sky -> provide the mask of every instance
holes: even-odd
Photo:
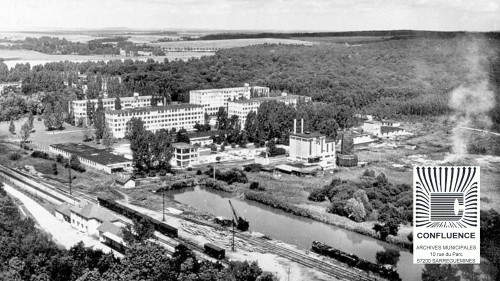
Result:
[[[451,31],[463,30],[468,31],[485,31],[500,30],[500,0],[0,0],[0,30],[9,30],[74,29],[78,28],[89,29],[120,27],[144,29],[182,29],[225,30],[317,31],[383,30],[404,29]]]

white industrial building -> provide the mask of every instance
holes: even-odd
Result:
[[[228,102],[227,111],[228,109],[228,116],[238,115],[241,124],[244,125],[246,120],[247,115],[253,110],[257,114],[259,106],[264,102],[269,101],[275,101],[279,102],[296,107],[297,103],[300,101],[308,102],[311,101],[311,97],[296,95],[289,95],[283,92],[281,96],[273,97],[263,97],[239,100]]]
[[[227,88],[215,89],[197,90],[193,90],[189,92],[189,104],[195,104],[200,105],[204,107],[206,113],[210,115],[216,115],[220,107],[226,108],[229,101],[233,101],[241,99],[250,99],[252,95],[257,96],[269,96],[269,88],[267,87],[254,86],[250,87],[249,84],[245,84],[244,87]]]
[[[154,132],[161,129],[166,129],[170,130],[174,129],[179,130],[183,128],[189,131],[194,130],[194,125],[197,123],[204,123],[204,112],[202,106],[190,104],[176,104],[172,105],[155,107],[148,107],[128,109],[105,112],[105,118],[114,138],[124,138],[127,131],[130,125],[129,122],[133,117],[141,119],[144,123],[144,129]]]
[[[178,142],[180,143],[173,143],[172,146],[174,149],[174,153],[170,163],[174,166],[181,167],[181,168],[190,167],[193,165],[198,164],[199,158],[199,152],[197,147],[193,145],[186,143]]]
[[[49,147],[49,152],[55,155],[60,154],[64,157],[69,159],[73,154],[77,157],[81,164],[99,170],[103,171],[109,174],[120,172],[132,169],[132,161],[120,155],[113,154],[104,149],[99,149],[80,143],[62,143],[58,144],[51,144]]]
[[[363,126],[363,132],[367,133],[380,138],[387,138],[405,134],[406,132],[404,129],[400,127],[400,122],[394,121],[385,120],[383,121],[364,121]]]
[[[130,97],[120,97],[121,109],[129,109],[147,107],[151,105],[152,96],[141,96],[140,97],[138,93],[134,93],[134,96]],[[82,118],[84,119],[88,117],[88,104],[94,103],[97,109],[98,99],[90,99],[88,100],[77,100],[69,102],[69,106],[70,110],[72,110],[75,120]],[[116,98],[106,98],[102,99],[104,111],[115,111],[115,102]]]
[[[294,132],[290,134],[289,143],[290,141],[289,150],[289,159],[293,161],[299,161],[305,163],[321,163],[325,164],[329,162],[335,163],[335,139],[327,139],[324,135],[317,133],[303,132],[303,120],[301,120],[301,132],[297,134],[296,127],[296,120],[294,120]]]

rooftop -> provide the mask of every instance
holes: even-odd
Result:
[[[60,213],[69,217],[71,214],[71,210],[70,212],[71,207],[66,203],[64,203],[60,205],[54,210]]]
[[[95,162],[102,165],[109,165],[114,164],[131,162],[132,161],[122,156],[113,154],[103,149],[98,149],[84,144],[70,143],[62,143],[58,144],[53,144],[49,146],[62,150],[66,152]]]
[[[125,109],[112,111],[106,111],[106,114],[111,115],[134,112],[148,112],[152,111],[169,110],[176,109],[197,108],[204,108],[200,105],[183,103],[184,104],[174,104],[165,106],[145,107],[129,109]]]
[[[261,102],[270,101],[277,100],[275,101],[288,100],[299,99],[306,96],[294,95],[287,95],[287,96],[267,97],[263,97],[247,99],[239,100],[232,101],[232,102],[237,103],[248,103]]]
[[[136,97],[133,96],[129,97],[120,97],[120,101],[122,102],[127,101],[131,101],[137,99],[145,99],[152,98],[152,96],[140,96]],[[90,102],[94,102],[97,104],[98,99],[90,99],[86,100],[76,100],[71,102],[78,102],[78,103],[90,101]],[[103,98],[102,101],[105,102],[115,101],[116,98]]]
[[[250,86],[248,87],[238,87],[226,88],[210,89],[192,90],[191,89],[190,93],[201,92],[212,92],[229,91],[242,91],[246,89],[247,88],[248,90],[253,87],[256,88],[266,88],[268,87],[258,86]]]
[[[397,131],[403,131],[405,130],[399,127],[385,126],[381,126],[381,133],[383,134],[392,132]]]
[[[104,222],[96,229],[100,232],[104,232],[102,233],[108,232],[113,234],[119,237],[121,237],[123,236],[122,231],[122,229],[116,225],[112,223],[106,221]]]
[[[216,137],[218,134],[218,132],[216,131],[203,131],[205,132],[200,132],[188,133],[187,136],[191,139],[201,138],[206,137],[210,137],[215,135]]]
[[[72,211],[87,219],[96,219],[102,222],[113,222],[119,220],[112,213],[105,209],[91,202],[85,201],[81,201],[76,205],[71,207],[71,211]]]
[[[171,143],[172,147],[180,149],[186,149],[192,148],[196,147],[192,145],[187,143],[181,142],[177,142],[179,143]]]
[[[305,132],[307,133],[290,133],[290,136],[294,136],[304,138],[310,139],[312,138],[316,138],[325,137],[325,135],[319,133],[313,132],[309,133]]]

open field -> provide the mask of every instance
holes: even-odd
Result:
[[[17,63],[30,63],[31,66],[36,65],[43,64],[51,62],[66,61],[78,62],[95,61],[123,60],[128,59],[145,61],[149,59],[152,59],[156,61],[164,61],[164,59],[173,60],[186,60],[190,58],[200,58],[198,57],[213,55],[213,52],[177,52],[167,53],[166,56],[148,56],[128,57],[117,55],[91,55],[87,56],[81,55],[50,55],[28,50],[0,50],[0,60],[3,59],[5,64],[10,68],[14,67]]]
[[[297,40],[301,40],[310,42],[327,43],[347,43],[351,44],[368,43],[383,41],[384,41],[390,38],[390,37],[367,36],[334,36],[330,37],[303,37],[291,38]]]
[[[11,40],[23,40],[27,37],[36,38],[45,37],[43,36],[51,37],[55,37],[64,38],[72,42],[78,42],[83,43],[87,42],[91,40],[106,38],[106,37],[91,36],[89,35],[74,33],[62,33],[54,32],[40,33],[32,32],[34,33],[16,32],[8,32],[2,31],[4,32],[0,32],[0,38],[5,38]]]
[[[183,49],[192,48],[220,49],[227,48],[243,47],[247,46],[263,44],[280,44],[303,45],[312,45],[315,43],[300,40],[286,39],[263,38],[261,39],[243,39],[221,40],[211,40],[189,41],[168,42],[154,43],[148,44],[154,46],[159,46],[163,48],[179,48]]]

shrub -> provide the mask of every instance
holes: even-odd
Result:
[[[232,142],[234,143],[231,143],[231,148],[235,148],[236,147],[236,143]]]
[[[375,172],[372,170],[366,169],[362,175],[362,176],[369,177],[375,177]]]
[[[252,168],[248,166],[246,166],[245,168],[244,166],[244,171],[247,172],[251,172],[252,170]]]
[[[31,155],[31,157],[36,158],[49,159],[49,155],[47,153],[40,151],[33,151]]]
[[[64,159],[63,155],[59,154],[57,154],[56,159],[57,162],[62,163],[63,159]]]
[[[194,169],[192,167],[188,167],[187,170],[188,171],[192,171]]]
[[[413,232],[411,232],[411,233],[407,235],[408,240],[411,242],[413,241]]]
[[[400,255],[399,251],[397,250],[392,249],[388,249],[384,251],[379,251],[376,253],[376,257],[377,263],[381,264],[385,264],[394,265],[399,261]]]
[[[346,203],[345,201],[335,200],[334,200],[329,207],[328,206],[327,212],[335,214],[346,217],[349,215],[346,210],[345,207]]]
[[[360,222],[364,220],[364,218],[366,215],[365,209],[363,204],[361,201],[354,198],[352,198],[347,201],[345,208],[346,213],[348,213],[348,217],[356,221],[356,222]]]
[[[211,151],[217,151],[217,146],[214,144],[213,143],[210,147]]]
[[[11,153],[9,156],[9,159],[14,161],[18,160],[23,156],[19,153],[17,152],[13,152],[15,153]]]
[[[321,202],[325,201],[325,193],[324,189],[320,188],[317,188],[310,192],[309,197],[308,195],[308,200],[316,202]]]
[[[202,175],[202,172],[199,168],[196,173],[196,175]]]
[[[264,187],[259,185],[259,182],[255,182],[255,181],[251,183],[249,188],[252,190],[265,191],[265,188]]]
[[[221,145],[220,148],[220,152],[224,152],[225,150],[225,145]]]

